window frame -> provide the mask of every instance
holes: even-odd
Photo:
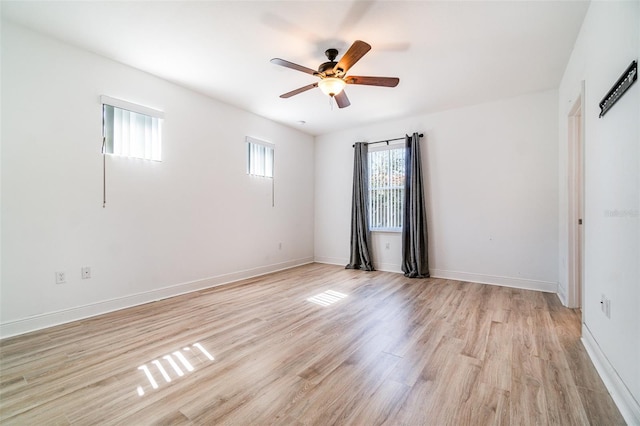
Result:
[[[400,185],[393,186],[391,185],[372,188],[372,158],[370,154],[385,151],[391,151],[395,150],[402,151],[402,174],[406,176],[406,147],[404,143],[400,143],[390,144],[377,147],[369,147],[367,158],[368,164],[368,215],[369,229],[371,232],[388,233],[401,233],[404,221],[405,182],[403,177]],[[373,202],[372,191],[383,189],[397,189],[401,190],[400,201],[399,219],[400,223],[398,227],[377,227],[373,225]],[[387,161],[388,167],[390,167],[390,161]]]
[[[275,144],[246,135],[245,140],[247,148],[246,165],[246,173],[250,176],[258,177],[270,179],[274,179],[275,175]],[[255,145],[263,147],[267,150],[271,150],[271,156],[270,154],[271,164],[268,166],[268,155],[264,155],[259,159],[252,156],[252,145]],[[256,167],[251,167],[253,166],[252,162],[255,158],[256,161],[260,160],[264,160],[264,164],[256,165]],[[256,173],[256,168],[260,167],[265,173]],[[270,175],[267,173],[270,168]]]
[[[102,108],[102,114],[103,122],[102,126],[103,142],[103,154],[107,154],[115,156],[160,162],[162,161],[162,132],[164,117],[164,113],[158,110],[111,97],[105,95],[101,95],[100,100]],[[151,129],[157,132],[155,143],[153,136],[151,142],[152,146],[151,153],[147,155],[146,149],[142,155],[130,154],[125,154],[120,152],[116,152],[115,145],[114,129],[116,128],[115,117],[111,123],[111,129],[108,124],[106,106],[114,108],[114,118],[116,113],[115,109],[126,111],[151,119]],[[144,148],[145,143],[137,140],[133,143],[139,148]],[[142,130],[147,131],[146,125]],[[111,141],[111,146],[109,143],[109,138]]]

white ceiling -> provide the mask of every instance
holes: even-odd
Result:
[[[2,1],[2,17],[51,36],[145,71],[238,107],[314,135],[382,120],[495,100],[535,91],[557,88],[588,5],[586,1],[305,1],[250,1],[152,2],[140,1],[114,2]],[[277,57],[314,69],[325,60],[324,51],[331,47],[338,48],[341,56],[356,38],[372,44],[372,50],[350,70],[349,74],[400,77],[400,84],[395,88],[348,86],[347,92],[352,104],[347,109],[331,108],[328,98],[316,89],[282,100],[278,95],[317,81],[314,76],[271,64],[269,59]]]

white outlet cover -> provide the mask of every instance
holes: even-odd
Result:
[[[91,278],[91,268],[89,267],[82,267],[81,271],[81,275],[82,279],[87,279]]]

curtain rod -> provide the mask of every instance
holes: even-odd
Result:
[[[397,138],[391,139],[378,141],[370,142],[366,142],[366,145],[376,144],[381,143],[385,143],[388,145],[390,141],[402,140],[406,138],[406,136],[404,137]],[[420,139],[421,138],[424,136],[421,132],[419,135]],[[351,146],[355,148],[355,144]]]

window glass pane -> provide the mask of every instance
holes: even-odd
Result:
[[[105,140],[105,153],[114,153],[114,107],[107,105],[103,105],[103,111],[104,129],[103,129]]]

